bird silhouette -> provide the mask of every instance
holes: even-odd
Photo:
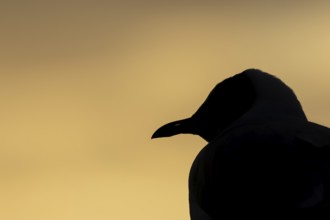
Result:
[[[167,137],[183,133],[199,135],[209,143],[197,155],[192,165],[189,177],[189,197],[190,215],[192,220],[210,220],[227,219],[223,216],[236,217],[243,214],[247,216],[256,216],[266,212],[268,216],[281,215],[285,213],[304,216],[330,210],[330,129],[307,120],[301,105],[293,91],[279,79],[274,76],[256,69],[248,69],[225,80],[216,85],[200,108],[189,118],[172,122],[161,127],[153,134],[152,138]]]

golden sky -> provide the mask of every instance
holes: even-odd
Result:
[[[310,120],[330,126],[330,63],[330,3],[326,1],[205,1],[201,3],[184,1],[103,1],[99,0],[33,1],[22,0],[8,1],[2,0],[0,4],[0,156],[0,219],[15,220],[85,220],[95,219],[188,220],[188,173],[193,159],[206,142],[195,136],[184,135],[166,139],[149,140],[155,129],[168,122],[190,116],[199,107],[215,84],[227,77],[252,67],[261,69],[279,77],[294,89]]]

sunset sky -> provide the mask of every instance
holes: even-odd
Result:
[[[263,70],[279,77],[295,91],[309,119],[330,127],[330,1],[202,1],[193,3],[189,1],[130,1],[74,0],[58,1],[16,0],[10,1],[0,0],[0,201],[0,219],[13,220],[169,220],[189,220],[188,201],[188,173],[193,160],[206,142],[198,137],[190,135],[183,135],[165,139],[150,140],[152,133],[163,124],[192,115],[217,83],[230,76],[251,67]]]

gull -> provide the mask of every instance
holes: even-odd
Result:
[[[209,143],[199,152],[192,165],[189,176],[189,203],[191,220],[217,220],[227,216],[236,217],[241,215],[252,216],[261,215],[266,212],[268,216],[280,215],[286,213],[306,215],[310,213],[330,211],[330,128],[308,121],[301,105],[292,89],[275,76],[257,69],[248,69],[217,84],[200,107],[191,117],[175,121],[162,126],[153,134],[152,138],[168,137],[179,134],[191,134],[198,135]]]

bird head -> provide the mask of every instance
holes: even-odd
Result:
[[[244,72],[243,72],[232,77],[228,78],[216,85],[207,98],[197,111],[189,118],[168,123],[158,129],[152,136],[152,138],[168,137],[179,134],[193,134],[201,136],[204,139],[209,142],[215,138],[219,132],[220,132],[230,125],[233,121],[237,120],[241,116],[250,109],[254,102],[255,98],[255,91],[250,79]]]
[[[247,121],[266,120],[270,118],[273,120],[293,118],[308,121],[299,102],[293,91],[285,84],[280,80],[274,76],[256,69],[248,69],[242,72],[224,80],[215,86],[204,102],[196,112],[191,117],[166,124],[158,129],[152,136],[152,138],[168,137],[179,134],[193,134],[198,135],[210,143],[217,135],[235,122],[248,123]],[[245,115],[245,120],[239,120]]]

